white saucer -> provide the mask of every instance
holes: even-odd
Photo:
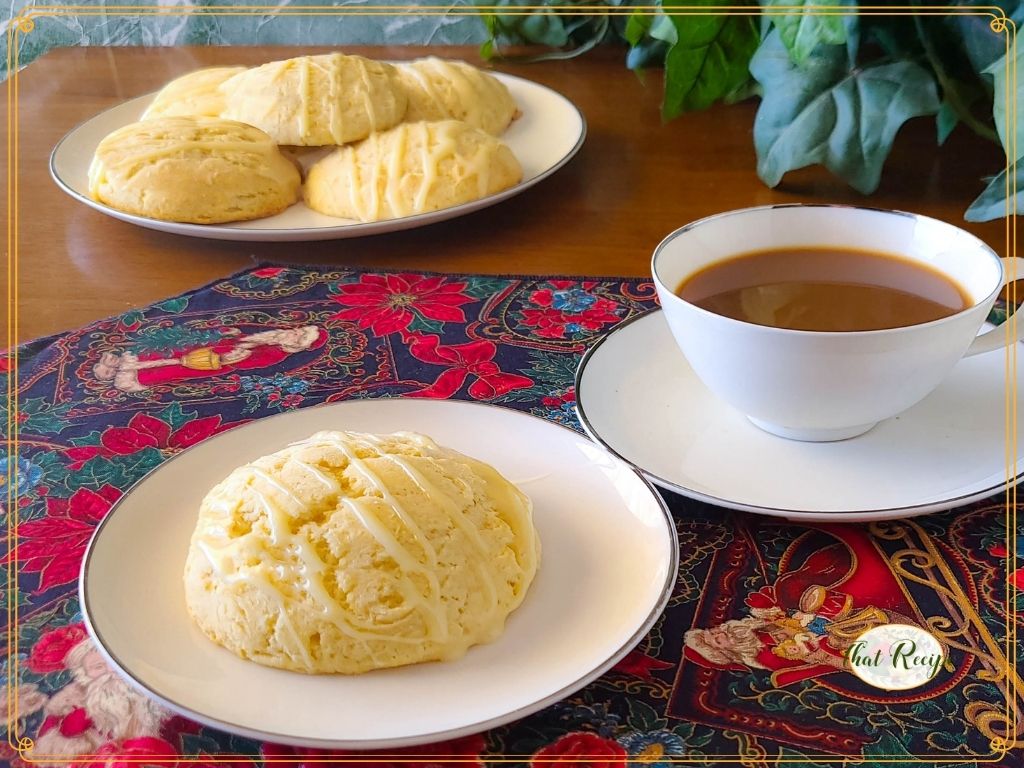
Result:
[[[704,502],[751,512],[806,521],[852,522],[907,517],[951,508],[999,493],[1008,487],[1006,356],[998,351],[962,360],[936,391],[902,415],[885,421],[860,437],[834,443],[808,443],[787,440],[765,433],[711,393],[696,376],[675,343],[660,309],[624,323],[590,349],[581,362],[576,377],[577,411],[588,435],[639,469],[660,486]],[[1024,451],[1012,444],[1014,461],[1009,462],[1014,486],[1024,473]],[[1024,397],[1017,387],[1016,412],[1024,411]]]
[[[466,402],[387,399],[355,401],[298,410],[267,418],[224,432],[172,458],[133,487],[105,517],[90,543],[81,572],[80,595],[87,626],[107,660],[135,686],[172,709],[204,724],[249,737],[281,743],[356,750],[402,747],[475,733],[525,716],[567,696],[604,673],[643,637],[664,609],[676,577],[678,548],[674,524],[659,494],[634,469],[572,430],[518,411]],[[462,659],[376,671],[361,675],[307,675],[268,668],[239,658],[208,640],[193,624],[186,612],[182,574],[200,502],[207,491],[233,468],[325,428],[386,433],[411,429],[491,464],[531,496],[542,549],[541,567],[522,605],[509,618],[505,632],[492,644],[473,647]]]

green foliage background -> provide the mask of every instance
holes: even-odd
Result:
[[[921,12],[914,1],[890,5],[906,15],[860,14],[854,0],[749,0],[749,13],[725,10],[737,0],[658,0],[657,12],[629,10],[630,0],[603,0],[610,11],[588,15],[558,14],[573,7],[571,0],[542,0],[546,8],[529,12],[518,10],[539,0],[478,0],[480,4],[505,6],[509,11],[484,14],[490,39],[481,46],[484,58],[500,56],[501,46],[510,43],[543,44],[553,50],[542,58],[577,56],[601,42],[620,37],[628,46],[625,65],[634,70],[663,65],[665,74],[662,110],[665,120],[720,103],[761,95],[753,129],[759,177],[774,188],[788,171],[820,163],[865,195],[875,191],[897,132],[911,117],[934,116],[937,144],[942,144],[954,129],[971,130],[1002,145],[1010,161],[1024,156],[1024,121],[1008,132],[1007,72],[1018,73],[1010,82],[1023,90],[1022,57],[1014,42],[1015,25],[1024,17],[1024,1],[955,0],[947,13]],[[1016,164],[1016,185],[1008,185],[1005,170],[994,176],[964,214],[968,221],[985,221],[1009,214],[1008,188],[1024,193],[1024,164]],[[1013,22],[999,33],[989,24],[1000,9]],[[698,5],[722,12],[695,16],[678,9]]]

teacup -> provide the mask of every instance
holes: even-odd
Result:
[[[1006,326],[977,335],[1008,277],[1003,265],[1019,266],[1022,259],[1001,258],[981,240],[951,224],[911,213],[832,205],[777,205],[731,211],[696,221],[670,234],[656,247],[651,266],[658,296],[675,340],[697,375],[711,391],[748,417],[759,428],[781,437],[809,441],[835,441],[862,435],[880,421],[903,412],[933,391],[961,358],[1000,349],[1024,336],[1024,323],[1009,323],[1017,329],[1012,339]],[[694,273],[728,257],[759,250],[828,245],[890,253],[935,269],[958,284],[968,297],[968,307],[940,320],[884,330],[831,332],[792,330],[758,325],[712,313],[680,298],[674,290]]]

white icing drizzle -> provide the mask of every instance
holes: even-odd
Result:
[[[438,553],[410,513],[391,492],[383,480],[358,453],[365,450],[399,468],[423,494],[437,504],[477,552],[471,563],[479,578],[489,620],[499,609],[498,589],[487,567],[488,550],[476,525],[463,512],[458,500],[425,476],[405,457],[384,452],[384,441],[373,435],[327,432],[292,445],[328,445],[344,456],[347,468],[361,480],[368,492],[357,498],[342,496],[339,481],[293,452],[286,460],[317,481],[328,492],[324,502],[329,510],[335,501],[372,536],[401,572],[394,582],[404,604],[386,619],[364,620],[326,590],[325,579],[332,576],[310,540],[300,530],[303,522],[315,509],[294,490],[258,466],[249,465],[252,477],[249,488],[269,528],[272,545],[284,554],[267,563],[267,550],[256,533],[230,539],[224,527],[210,522],[196,536],[196,545],[225,583],[249,585],[269,596],[278,607],[277,629],[289,637],[297,655],[308,668],[314,663],[288,612],[288,597],[282,585],[297,585],[308,593],[331,623],[347,636],[366,645],[386,634],[387,641],[418,645],[425,641],[443,644],[451,641],[447,613],[437,575]],[[528,534],[529,516],[515,512],[524,506],[492,468],[466,458],[485,482],[500,508],[511,513],[504,518],[517,535]],[[388,625],[407,620],[414,611],[423,620],[423,635],[413,637],[387,633]],[[415,544],[418,554],[400,541],[381,515],[393,513]],[[426,455],[445,453],[428,439],[403,433],[403,439],[413,439],[423,447]],[[524,554],[516,548],[517,558],[525,568],[535,569],[535,553],[529,546]],[[217,498],[210,505],[226,517],[235,509],[227,502]],[[298,519],[299,532],[291,530]]]
[[[412,215],[432,210],[448,200],[443,194],[432,200],[432,194],[441,180],[439,174],[446,160],[453,166],[446,172],[452,184],[475,184],[475,197],[469,197],[463,189],[455,194],[460,199],[479,199],[490,193],[491,159],[495,138],[486,135],[461,141],[473,129],[458,121],[445,121],[406,123],[388,131],[372,134],[357,145],[342,147],[323,162],[330,184],[341,187],[343,206],[357,219],[368,221]]]
[[[372,96],[374,89],[370,79],[370,75],[368,67],[368,60],[361,58],[356,58],[359,68],[360,76],[364,86],[362,95],[365,109],[369,123],[371,133],[377,132],[379,123],[377,113],[374,105]]]

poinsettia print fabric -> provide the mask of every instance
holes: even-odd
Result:
[[[657,306],[649,280],[538,278],[368,272],[264,265],[179,297],[29,344],[17,350],[17,410],[5,414],[18,425],[18,455],[0,454],[0,475],[9,485],[8,523],[17,522],[17,548],[0,556],[13,588],[5,595],[17,613],[1,672],[16,704],[0,759],[18,767],[29,762],[99,768],[289,762],[317,768],[342,759],[359,765],[482,766],[502,758],[527,766],[567,764],[609,768],[727,760],[748,765],[826,765],[848,755],[867,765],[928,758],[967,764],[1021,765],[1011,746],[1021,744],[1021,684],[1006,646],[1007,630],[1020,624],[1022,572],[1005,568],[1012,546],[1002,497],[918,521],[864,526],[800,526],[762,520],[669,495],[680,539],[680,570],[669,608],[637,648],[595,682],[544,711],[493,731],[391,753],[331,753],[245,740],[178,717],[132,689],[108,667],[84,628],[75,589],[88,538],[129,486],[182,450],[253,419],[327,402],[370,397],[462,398],[518,409],[577,429],[573,375],[582,352],[618,324]],[[949,664],[926,686],[898,697],[867,687],[845,667],[843,638],[882,616],[943,631]],[[0,359],[5,384],[15,374],[10,354]]]

